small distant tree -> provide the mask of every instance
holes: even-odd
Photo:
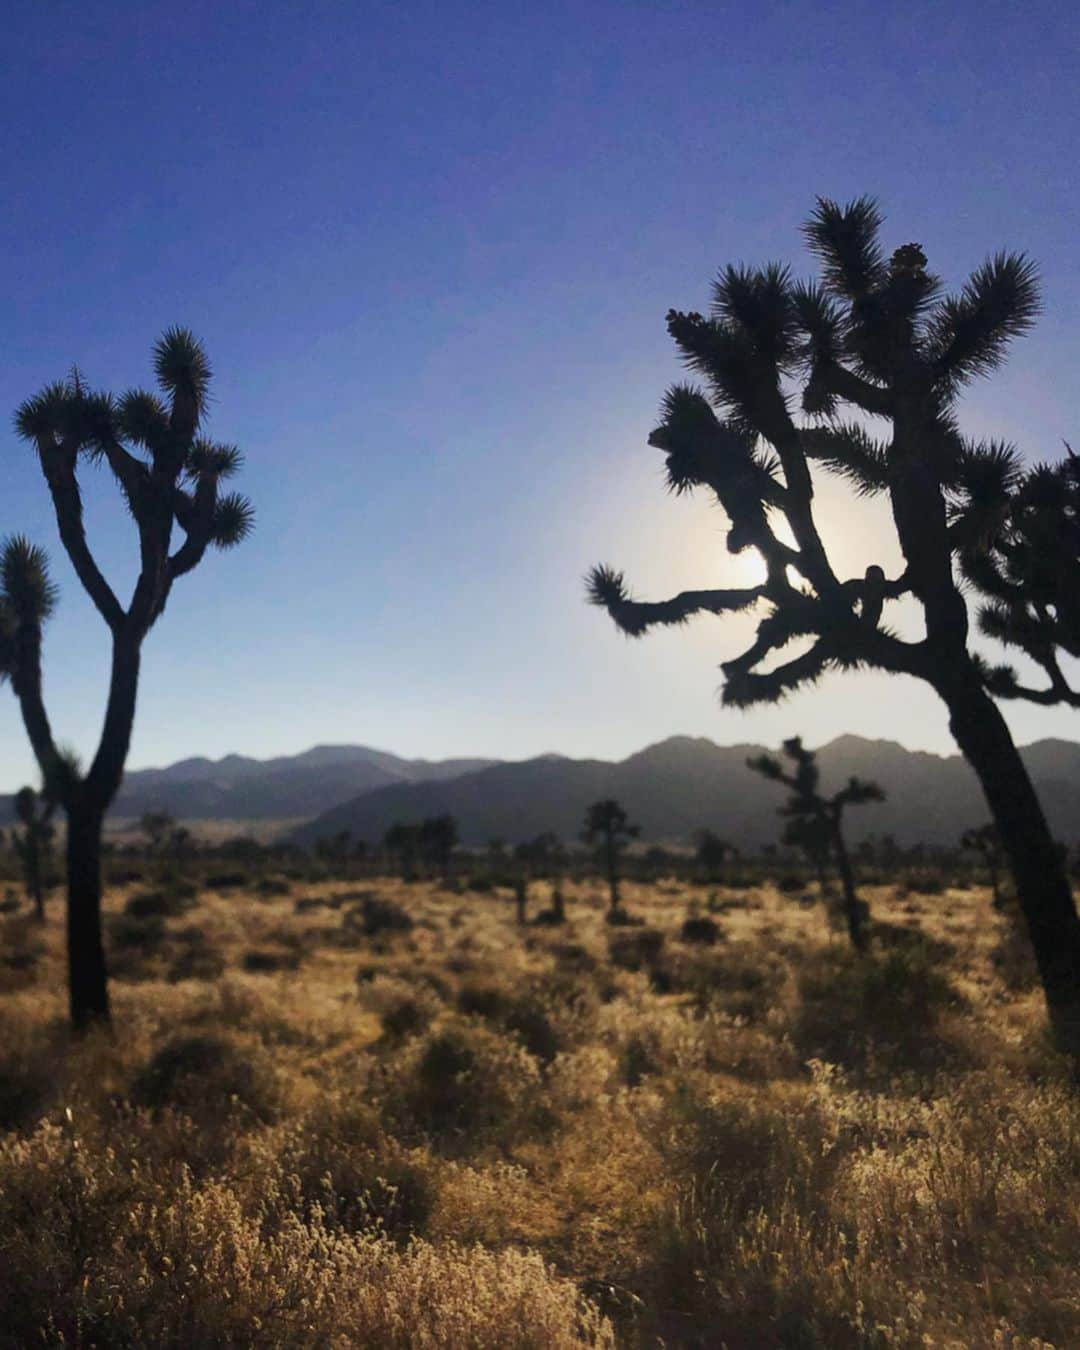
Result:
[[[814,753],[803,746],[800,736],[783,741],[782,752],[793,768],[786,772],[781,761],[765,754],[747,759],[748,767],[769,779],[783,784],[791,790],[791,795],[779,811],[795,829],[786,842],[809,839],[816,835],[820,842],[828,838],[841,881],[844,916],[852,945],[859,951],[865,950],[867,942],[864,920],[865,909],[857,894],[852,866],[842,829],[843,814],[848,806],[883,801],[886,793],[877,784],[852,777],[839,792],[827,797],[820,792],[820,773]]]
[[[518,924],[522,926],[526,925],[528,920],[527,910],[528,902],[529,879],[525,869],[519,869],[514,878],[514,887],[516,918]]]
[[[642,864],[649,879],[654,882],[671,873],[679,861],[676,855],[670,850],[660,845],[654,845],[646,849],[641,860]]]
[[[1001,844],[997,829],[992,823],[987,823],[982,826],[965,830],[961,837],[960,844],[962,849],[977,853],[982,859],[989,875],[992,894],[992,902],[995,909],[1003,908],[1001,888]]]
[[[710,829],[702,828],[695,837],[695,857],[698,864],[708,879],[714,879],[721,875],[724,865],[734,851],[733,846]]]
[[[391,860],[396,860],[402,879],[408,879],[414,875],[417,860],[420,850],[419,827],[403,822],[397,822],[389,827],[384,836],[384,850]]]
[[[146,838],[149,851],[156,856],[162,855],[175,828],[175,821],[167,811],[151,811],[144,813],[140,821],[140,829]]]
[[[615,799],[603,799],[587,807],[582,838],[586,844],[597,846],[605,869],[609,888],[609,920],[620,914],[619,858],[630,840],[641,835],[641,826],[630,823],[628,814]]]
[[[47,792],[59,801],[67,816],[67,931],[70,1013],[75,1029],[109,1020],[109,999],[101,920],[101,853],[104,816],[122,781],[133,726],[143,641],[165,608],[175,582],[197,566],[209,547],[229,548],[245,538],[253,525],[252,507],[242,496],[220,493],[220,484],[238,469],[242,459],[236,447],[206,440],[199,432],[208,406],[211,372],[205,351],[189,331],[173,328],[154,346],[153,363],[160,394],[135,389],[118,398],[88,389],[78,371],[22,403],[15,416],[16,433],[34,449],[50,494],[62,544],[80,582],[111,633],[112,659],[105,718],[98,748],[85,775],[65,760],[57,747],[43,701],[41,660],[43,628],[55,607],[57,597],[44,552],[19,535],[8,539],[0,552],[0,673],[10,678]],[[79,472],[87,464],[103,463],[114,478],[138,532],[139,571],[128,605],[124,608],[93,555],[85,530]]]
[[[179,872],[183,872],[194,848],[195,840],[189,828],[182,826],[177,826],[171,831],[167,846],[167,853]]]
[[[171,860],[169,856],[171,841],[176,828],[174,818],[166,811],[151,811],[144,813],[140,821],[140,829],[146,840],[147,850],[161,878],[165,877]]]
[[[329,836],[325,836],[315,841],[315,856],[329,866],[340,869],[344,868],[353,854],[353,846],[351,830],[343,829]]]
[[[14,795],[15,816],[22,826],[22,830],[12,830],[12,844],[23,866],[27,891],[34,903],[36,920],[45,922],[45,883],[44,870],[52,848],[55,831],[52,819],[57,803],[46,793],[39,793],[28,785]]]
[[[458,828],[455,819],[447,813],[425,819],[421,824],[418,831],[418,845],[427,863],[437,870],[444,883],[448,885],[451,879],[451,864],[453,853],[459,842]]]
[[[974,271],[959,292],[948,294],[917,243],[884,248],[881,215],[871,198],[843,205],[820,198],[803,230],[822,272],[820,283],[797,283],[787,266],[725,267],[714,286],[710,313],[669,311],[668,329],[687,365],[703,377],[704,387],[678,385],[669,391],[650,443],[666,455],[669,486],[679,493],[702,488],[713,494],[730,522],[726,544],[732,554],[754,548],[766,574],[759,586],[687,591],[659,603],[634,600],[621,573],[605,565],[591,571],[587,592],[628,635],[640,635],[656,624],[682,624],[695,614],[727,615],[763,606],[755,637],[745,651],[724,663],[724,703],[741,707],[774,702],[836,670],[872,669],[921,679],[945,702],[954,738],[979,779],[1015,880],[1017,896],[1033,946],[1053,1031],[1060,1045],[1080,1060],[1080,926],[1074,897],[1032,781],[998,706],[987,665],[971,648],[969,615],[957,564],[993,532],[991,503],[1009,495],[1017,458],[997,443],[972,441],[959,434],[956,405],[965,386],[1001,366],[1011,342],[1031,328],[1041,305],[1036,267],[1022,254],[997,253]],[[879,494],[888,502],[903,563],[894,577],[876,560],[860,575],[846,576],[830,554],[815,500],[813,465],[845,477],[858,495]],[[920,612],[920,635],[903,639],[887,623],[888,606],[901,599]]]
[[[532,877],[547,878],[560,866],[565,852],[559,839],[555,833],[548,831],[540,834],[515,846],[514,853],[515,858]]]
[[[519,919],[524,923],[528,877],[550,879],[552,884],[552,905],[550,911],[542,911],[536,922],[559,924],[565,922],[565,903],[562,890],[562,875],[566,861],[566,851],[555,832],[546,831],[531,840],[522,842],[515,847],[514,854],[521,868],[518,879],[520,908]]]

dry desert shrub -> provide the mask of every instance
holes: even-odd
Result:
[[[521,930],[507,898],[385,880],[376,897],[413,919],[412,928],[340,936],[337,917],[370,895],[330,881],[308,882],[300,911],[292,894],[202,891],[183,916],[123,913],[130,889],[109,895],[118,1035],[72,1044],[64,1028],[62,932],[6,920],[7,951],[28,963],[17,979],[0,971],[0,1347],[53,1346],[571,1347],[864,1350],[1071,1347],[1080,1339],[1080,1096],[1043,1037],[1038,999],[994,951],[1006,930],[977,888],[911,914],[886,883],[867,891],[876,922],[872,952],[859,958],[831,934],[820,906],[802,908],[762,886],[751,899],[722,887],[662,890],[628,881],[625,902],[642,926],[609,928],[597,888],[567,881],[567,925]],[[686,912],[723,912],[723,942],[679,940]],[[249,952],[303,953],[298,969],[244,971]]]
[[[308,1221],[290,1211],[285,1178],[253,1208],[224,1180],[195,1185],[186,1175],[168,1189],[157,1186],[131,1160],[83,1151],[59,1127],[44,1126],[36,1135],[0,1150],[0,1204],[6,1225],[16,1226],[0,1276],[0,1302],[8,1311],[0,1343],[11,1348],[34,1344],[135,1347],[248,1346],[298,1347],[376,1345],[391,1350],[449,1346],[541,1350],[545,1347],[603,1347],[613,1345],[610,1327],[569,1282],[556,1276],[537,1254],[413,1242],[402,1250],[376,1232],[353,1235],[326,1227],[317,1209]]]

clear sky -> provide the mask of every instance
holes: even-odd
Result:
[[[1047,313],[996,381],[975,386],[963,410],[968,429],[1011,437],[1035,458],[1058,453],[1062,436],[1080,439],[1077,115],[1080,110],[1080,20],[1075,2],[731,3],[649,0],[500,3],[15,3],[7,8],[0,76],[0,375],[1,533],[20,529],[50,547],[63,596],[47,639],[46,692],[58,736],[88,752],[99,731],[108,656],[104,630],[63,557],[35,460],[3,425],[21,399],[77,362],[93,383],[117,389],[149,381],[149,344],[168,324],[188,324],[204,339],[218,374],[210,433],[247,451],[241,485],[259,508],[256,536],[181,582],[147,645],[132,767],[199,753],[289,754],[316,742],[364,742],[411,755],[621,755],[674,732],[770,742],[799,731],[813,744],[846,730],[940,751],[950,748],[943,714],[930,693],[903,680],[839,676],[773,710],[721,710],[717,664],[747,636],[744,621],[710,621],[631,643],[582,601],[581,574],[596,560],[625,567],[642,597],[737,579],[713,507],[664,496],[659,455],[645,445],[663,389],[679,372],[662,322],[667,307],[700,308],[721,263],[785,258],[810,271],[797,229],[816,195],[877,194],[889,217],[887,242],[921,241],[934,269],[955,281],[997,247],[1026,248],[1043,264]],[[87,514],[113,577],[130,578],[136,542],[109,479],[88,474]],[[828,489],[822,519],[841,559],[861,557],[888,533],[884,519]],[[0,785],[27,781],[32,767],[12,696],[0,690]],[[1076,734],[1076,713],[1021,709],[1009,714],[1019,738]]]

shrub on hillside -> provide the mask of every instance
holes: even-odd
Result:
[[[475,1022],[452,1022],[408,1043],[397,1060],[385,1067],[384,1105],[393,1124],[406,1138],[411,1134],[429,1137],[439,1148],[452,1152],[470,1151],[494,1143],[506,1148],[546,1128],[539,1097],[539,1072],[535,1058],[513,1039]]]
[[[659,959],[664,946],[665,936],[660,930],[649,928],[641,928],[631,932],[610,937],[608,945],[609,957],[613,964],[623,969],[634,972],[654,966]]]
[[[300,954],[294,950],[253,949],[245,953],[242,962],[243,969],[251,973],[273,973],[296,970],[300,963]]]
[[[713,945],[723,936],[719,925],[712,919],[706,916],[690,916],[683,923],[680,930],[680,937],[683,942],[707,945]]]
[[[125,903],[123,913],[130,918],[137,920],[158,919],[180,917],[191,908],[193,897],[183,889],[171,887],[167,889],[161,889],[138,892],[130,896]]]
[[[411,916],[396,902],[365,893],[357,907],[346,912],[343,921],[346,928],[358,930],[369,938],[385,934],[410,932],[414,926]]]
[[[278,1117],[281,1101],[278,1077],[263,1051],[242,1049],[226,1038],[211,1035],[178,1035],[161,1046],[133,1079],[131,1093],[134,1103],[151,1108],[172,1107],[198,1120],[218,1121],[224,1115],[266,1124]]]
[[[930,1071],[956,1062],[962,1047],[950,1045],[940,1034],[941,1017],[948,1009],[961,1007],[962,1000],[934,959],[916,948],[895,947],[878,954],[860,955],[834,945],[805,963],[797,981],[800,1001],[791,1030],[797,1048],[807,1057],[856,1068],[879,1068],[882,1073],[915,1069]]]

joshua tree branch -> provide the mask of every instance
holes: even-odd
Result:
[[[815,382],[827,392],[844,401],[859,407],[870,414],[881,416],[890,416],[892,412],[892,402],[888,391],[863,379],[837,362],[828,361],[817,365],[814,372]]]
[[[619,628],[628,635],[639,636],[654,624],[671,625],[684,623],[695,613],[704,612],[719,614],[748,609],[766,593],[763,586],[739,590],[710,590],[681,592],[670,600],[659,602],[641,602],[631,600],[626,592],[623,576],[605,567],[596,567],[587,577],[587,592],[591,603],[604,607]]]
[[[995,687],[992,691],[996,697],[1020,700],[1046,706],[1063,704],[1080,709],[1080,692],[1074,691],[1068,686],[1061,687],[1053,686],[1043,689],[1036,689],[1015,683],[1008,686]]]
[[[775,702],[801,685],[819,679],[833,658],[826,641],[819,639],[808,651],[768,672],[741,671],[738,667],[739,659],[722,667],[727,677],[722,696],[723,701],[727,706],[745,707],[762,702]],[[729,668],[733,663],[736,669],[729,674]]]
[[[214,509],[217,498],[217,480],[208,476],[199,480],[193,498],[178,489],[174,494],[174,509],[177,521],[186,534],[185,542],[170,556],[168,568],[170,584],[178,577],[192,570],[201,560],[210,544]]]
[[[114,438],[103,444],[103,451],[110,466],[133,508],[137,505],[141,490],[147,479],[147,471],[145,466],[139,459],[132,455]]]
[[[124,612],[118,600],[91,554],[84,530],[81,497],[74,469],[75,456],[60,448],[38,445],[42,467],[52,499],[60,537],[69,558],[84,589],[109,627],[114,631],[123,620]]]
[[[1080,709],[1080,692],[1073,689],[1066,678],[1052,650],[1033,657],[1046,673],[1050,682],[1049,686],[1042,689],[1021,685],[1010,668],[1004,667],[990,672],[986,681],[991,693],[996,697],[1021,700],[1045,706],[1064,705]]]
[[[18,700],[25,728],[44,780],[48,785],[61,781],[57,771],[61,763],[61,757],[56,747],[42,694],[41,659],[41,630],[39,625],[23,624],[16,631],[14,639],[14,659],[10,673],[13,689]]]

